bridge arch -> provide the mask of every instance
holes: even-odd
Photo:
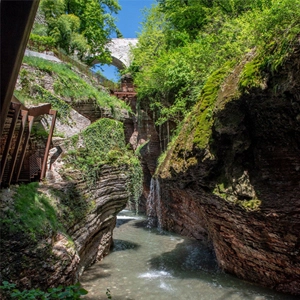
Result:
[[[129,66],[131,62],[131,58],[130,51],[131,48],[136,46],[138,39],[136,38],[113,38],[106,46],[106,48],[110,51],[112,58],[112,62],[111,64],[121,70]],[[93,66],[94,65],[100,62],[96,60],[93,62]]]

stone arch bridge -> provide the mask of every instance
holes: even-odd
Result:
[[[122,69],[129,66],[131,62],[131,57],[130,50],[131,48],[136,46],[138,39],[136,38],[113,38],[106,46],[106,47],[111,53],[112,58],[112,62],[111,64],[121,70]],[[92,64],[96,64],[100,62],[96,60]]]

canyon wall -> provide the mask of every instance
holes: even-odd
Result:
[[[107,166],[102,166],[97,182],[92,186],[81,180],[80,174],[75,172],[72,176],[78,179],[74,181],[58,180],[49,184],[43,184],[38,187],[37,192],[46,196],[51,207],[56,207],[59,218],[64,226],[55,231],[50,228],[37,235],[33,235],[24,228],[23,232],[15,232],[7,223],[1,224],[1,276],[0,281],[7,280],[17,283],[20,288],[40,288],[44,289],[62,284],[64,286],[75,283],[84,269],[97,260],[101,260],[109,251],[112,240],[112,233],[115,226],[117,213],[125,207],[130,194],[127,188],[128,180],[128,170],[127,166],[115,167]],[[18,187],[13,187],[9,190],[1,190],[1,214],[2,220],[7,220],[9,214],[13,213],[18,214],[15,210],[13,197]],[[32,202],[28,194],[28,205]]]
[[[246,280],[253,281],[276,290],[300,295],[300,144],[300,111],[299,50],[295,49],[294,53],[277,73],[266,74],[260,85],[244,92],[239,89],[239,82],[243,70],[252,57],[247,58],[227,74],[217,94],[213,106],[208,106],[203,98],[187,118],[177,139],[170,146],[163,161],[158,168],[155,175],[160,183],[160,202],[161,212],[160,221],[162,228],[206,241],[213,246],[220,267],[224,270]]]
[[[122,102],[104,93],[104,88],[100,87],[100,94],[96,93],[95,83],[72,68],[74,75],[59,73],[67,70],[65,65],[56,65],[41,61],[37,66],[23,64],[16,88],[16,94],[21,97],[28,95],[30,101],[48,101],[56,98],[58,114],[52,145],[48,159],[46,180],[40,183],[32,182],[27,185],[14,185],[0,191],[0,282],[5,281],[16,283],[18,288],[23,289],[56,287],[60,285],[66,286],[77,282],[84,269],[108,254],[112,241],[113,230],[116,223],[116,214],[126,207],[128,200],[133,198],[133,184],[135,176],[140,173],[138,161],[126,146],[123,124],[115,119],[121,120],[126,124],[132,125],[131,117]],[[45,132],[51,123],[46,115],[37,120],[37,130],[32,130],[28,147],[34,150],[38,150]],[[58,93],[55,87],[63,80],[58,80],[63,76],[71,76],[70,80],[77,80],[76,92],[70,99]],[[60,92],[73,88],[72,84],[67,84]],[[37,87],[45,94],[41,96],[37,91]],[[48,66],[48,72],[43,69],[44,63]],[[81,96],[84,101],[78,101]],[[81,88],[84,92],[80,93]]]

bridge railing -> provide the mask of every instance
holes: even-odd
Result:
[[[113,83],[115,82],[109,80],[105,77],[100,74],[92,72],[87,66],[80,62],[64,54],[60,51],[56,49],[54,49],[53,53],[54,53],[56,57],[65,62],[69,63],[73,65],[82,73],[91,78],[96,79],[98,83],[111,90],[115,89],[116,87],[116,83]]]

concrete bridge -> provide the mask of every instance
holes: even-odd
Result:
[[[110,43],[107,44],[107,49],[111,52],[112,60],[112,64],[116,67],[121,70],[122,69],[129,66],[131,62],[131,58],[130,51],[131,48],[136,46],[138,39],[136,38],[113,38]],[[100,62],[96,60],[92,64],[96,64]]]

